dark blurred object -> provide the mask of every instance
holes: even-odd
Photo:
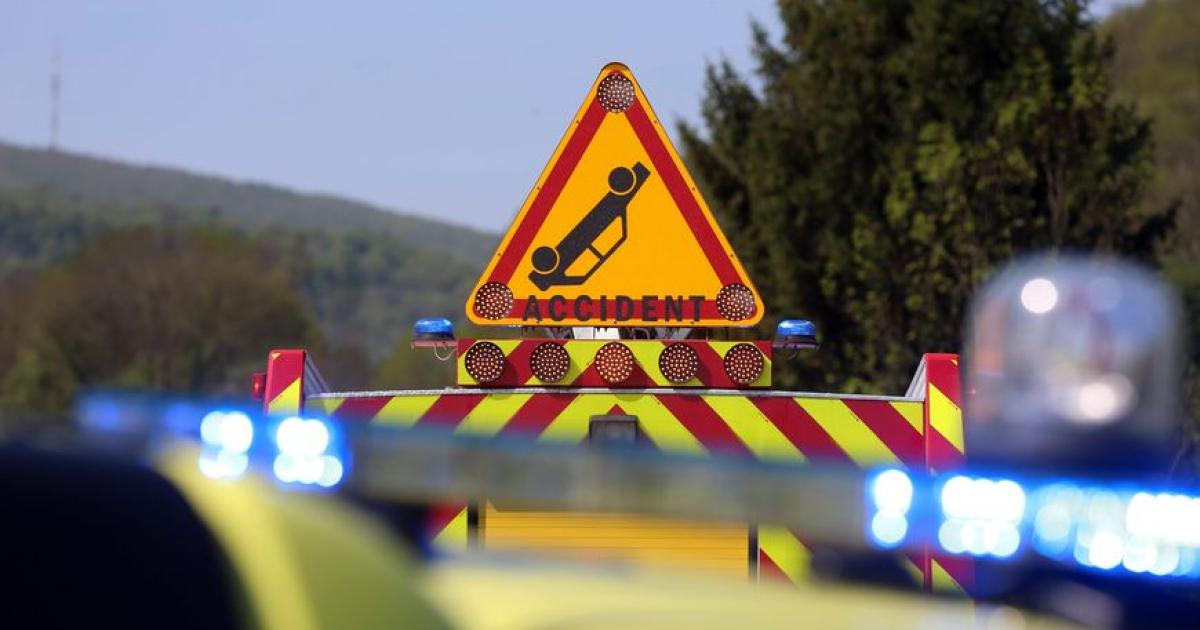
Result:
[[[1175,448],[1181,416],[1179,391],[1181,386],[1179,303],[1174,293],[1146,270],[1113,260],[1066,257],[1044,257],[1014,264],[987,284],[974,301],[964,356],[967,391],[964,428],[967,450],[975,466],[1103,478],[1167,472]],[[1092,627],[1187,627],[1195,624],[1196,600],[1165,580],[1148,579],[1128,573],[1103,571],[1091,553],[1085,566],[1041,560],[1022,562],[980,561],[973,595],[1059,616]],[[1075,544],[1075,554],[1112,539],[1118,565],[1125,550],[1119,534],[1134,516],[1133,508],[1118,505],[1114,524],[1090,523]],[[1088,502],[1088,515],[1102,511],[1102,497]]]
[[[0,504],[5,508],[0,524],[0,553],[6,568],[5,606],[0,611],[0,626],[9,627],[83,628],[116,625],[125,628],[229,628],[241,626],[229,569],[215,540],[177,490],[158,474],[142,466],[91,455],[43,452],[13,446],[0,448]]]
[[[1101,475],[1152,471],[1165,472],[1175,450],[1180,418],[1179,390],[1181,382],[1179,305],[1175,295],[1146,270],[1110,260],[1055,257],[1020,262],[1001,273],[982,290],[974,302],[964,356],[966,385],[965,426],[967,450],[974,464],[1078,474]]]

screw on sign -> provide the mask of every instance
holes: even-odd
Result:
[[[611,384],[621,383],[629,378],[633,372],[635,361],[632,351],[624,345],[618,342],[610,342],[603,345],[597,352],[593,362],[602,379]]]
[[[465,355],[464,361],[466,370],[470,376],[478,382],[485,383],[494,381],[500,377],[504,370],[505,360],[504,354],[500,347],[494,343],[486,341],[481,341],[472,345]]]
[[[752,292],[745,285],[738,283],[723,286],[716,299],[718,310],[723,317],[730,321],[741,321],[749,318],[755,313],[755,306]]]
[[[765,369],[765,362],[762,352],[752,344],[746,343],[739,343],[728,350],[724,356],[723,361],[724,369],[730,380],[739,385],[748,385],[759,379]]]
[[[543,342],[534,348],[530,355],[529,361],[531,370],[538,379],[544,382],[552,383],[561,381],[566,375],[569,369],[570,361],[569,354],[562,345],[552,342]]]
[[[698,372],[700,362],[697,352],[687,344],[678,343],[666,346],[659,356],[659,367],[660,371],[668,381],[677,384],[685,383],[695,378]]]
[[[475,295],[474,308],[479,315],[489,320],[499,320],[508,315],[514,305],[514,298],[511,290],[504,284],[493,282],[489,282],[481,286]]]
[[[602,106],[610,113],[622,113],[633,104],[634,90],[632,83],[625,77],[620,74],[614,73],[602,79],[597,89],[597,96]]]

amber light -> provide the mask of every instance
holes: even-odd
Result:
[[[488,282],[481,286],[476,293],[474,300],[474,310],[480,316],[490,320],[500,320],[509,314],[514,304],[513,292],[505,284],[494,282]]]
[[[748,287],[739,283],[724,285],[717,295],[716,302],[719,313],[728,321],[739,321],[747,319],[753,315],[755,311],[754,296]]]
[[[611,384],[621,383],[626,380],[632,375],[635,364],[635,359],[631,350],[623,344],[618,342],[610,342],[603,345],[595,355],[594,364],[602,379]]]
[[[567,374],[570,364],[570,359],[567,351],[561,344],[553,342],[543,342],[534,348],[530,355],[529,361],[530,369],[539,380],[549,383],[555,383],[561,381]]]
[[[500,377],[503,372],[505,364],[505,356],[500,347],[494,343],[486,341],[480,341],[472,345],[465,354],[464,361],[466,371],[473,379],[480,383],[486,383],[494,381]]]
[[[723,359],[724,371],[731,381],[740,385],[747,385],[756,381],[762,376],[765,366],[765,360],[761,351],[753,345],[748,343],[740,343],[735,345],[726,352]]]
[[[602,79],[597,89],[597,96],[602,106],[610,113],[622,113],[632,105],[634,97],[634,88],[629,79],[618,73],[613,73]]]
[[[695,378],[698,372],[700,361],[697,352],[687,344],[678,343],[665,346],[659,358],[659,370],[667,380],[676,384],[685,383]]]

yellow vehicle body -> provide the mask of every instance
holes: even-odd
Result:
[[[216,481],[199,474],[194,448],[173,448],[159,460],[159,469],[177,486],[212,531],[228,557],[234,583],[245,606],[245,626],[297,630],[324,628],[643,628],[814,627],[825,628],[1054,628],[1071,627],[1009,608],[988,608],[963,600],[839,584],[751,585],[744,580],[682,571],[655,571],[623,565],[600,566],[530,560],[518,554],[466,553],[420,565],[383,526],[340,500],[325,496],[283,492],[272,483],[253,474],[234,481]]]

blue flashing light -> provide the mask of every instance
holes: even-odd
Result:
[[[246,453],[252,444],[254,435],[254,427],[248,415],[240,411],[226,411],[218,410],[207,413],[200,422],[200,434],[202,442],[206,445],[235,453]]]
[[[200,423],[200,435],[203,447],[198,463],[202,474],[214,479],[235,479],[241,477],[249,467],[248,453],[254,441],[254,427],[247,413],[235,410],[213,410],[204,415]]]
[[[907,513],[912,503],[914,489],[912,481],[906,473],[897,469],[887,469],[875,476],[870,486],[872,500],[877,510],[882,513],[902,515]]]
[[[817,332],[816,327],[810,320],[794,319],[788,319],[778,322],[776,334],[776,338],[782,340],[806,340],[810,341],[815,340]]]
[[[937,531],[937,540],[942,548],[951,554],[967,554],[979,557],[1007,558],[1016,553],[1021,543],[1020,528],[1025,520],[1027,498],[1025,490],[1014,481],[1007,479],[974,478],[963,475],[952,475],[942,483],[937,494],[943,519]]]
[[[236,479],[243,475],[248,468],[249,462],[248,454],[241,452],[236,452],[225,449],[205,449],[201,454],[199,460],[199,467],[202,474],[213,479]]]
[[[888,548],[897,546],[903,541],[908,531],[908,519],[904,516],[879,512],[872,517],[870,529],[871,538],[878,546]]]
[[[333,425],[324,421],[293,416],[283,419],[275,428],[275,441],[278,451],[272,463],[272,472],[279,481],[286,484],[296,484],[332,488],[342,481],[345,471],[345,460],[334,451],[339,438]]]
[[[453,324],[448,318],[423,318],[416,321],[413,327],[414,336],[418,338],[431,338],[454,339],[454,334]]]
[[[879,547],[890,548],[900,545],[908,534],[909,528],[908,514],[913,503],[914,491],[913,481],[907,473],[897,469],[885,469],[870,477],[867,484],[868,492],[870,521],[867,533],[871,541]]]
[[[1125,486],[1086,486],[1064,481],[1022,484],[1010,479],[952,475],[932,485],[932,497],[937,503],[936,543],[947,553],[1004,559],[1015,556],[1026,539],[1030,550],[1050,559],[1075,564],[1098,572],[1121,572],[1164,577],[1200,577],[1200,497],[1170,492],[1147,491]],[[872,523],[872,537],[879,545],[886,542],[890,530]]]

